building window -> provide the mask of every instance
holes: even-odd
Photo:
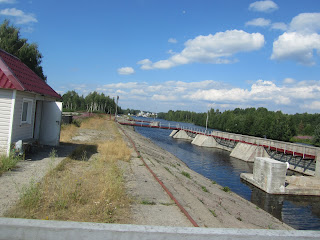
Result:
[[[23,99],[22,108],[21,123],[24,123],[31,124],[31,118],[32,112],[33,100],[29,99]]]

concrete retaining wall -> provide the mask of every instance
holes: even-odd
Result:
[[[231,153],[230,156],[233,157],[240,159],[244,161],[250,162],[254,162],[256,156],[257,157],[269,157],[268,153],[266,152],[264,148],[259,146],[242,143],[238,143]]]
[[[0,218],[0,240],[25,240],[33,239],[42,240],[40,239],[53,240],[59,239],[72,240],[77,239],[81,240],[85,239],[106,240],[112,239],[123,240],[145,240],[149,239],[170,240],[205,240],[209,239],[214,240],[240,239],[253,240],[269,240],[273,239],[277,240],[314,239],[320,239],[320,231],[274,230],[238,229],[201,228],[189,228],[167,227],[148,226],[128,225],[94,223],[74,222],[53,221],[39,220],[20,219]]]

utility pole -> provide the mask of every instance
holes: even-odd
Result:
[[[117,96],[116,103],[115,116],[115,122],[117,119],[117,112],[118,104],[119,96]]]
[[[208,119],[209,109],[207,112],[206,125],[206,134],[207,132]]]

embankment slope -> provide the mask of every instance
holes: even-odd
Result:
[[[283,223],[268,213],[256,207],[255,205],[232,192],[228,192],[222,191],[223,187],[215,183],[201,175],[189,169],[182,161],[163,149],[154,144],[151,140],[146,138],[135,132],[132,127],[125,126],[118,126],[132,139],[141,155],[152,170],[160,179],[200,227],[226,228],[285,229],[292,229],[291,227]],[[122,166],[124,170],[128,191],[130,194],[134,195],[136,199],[141,199],[133,204],[133,216],[129,223],[133,224],[170,225],[174,222],[180,226],[191,226],[177,209],[175,204],[162,194],[166,194],[161,188],[157,187],[157,183],[138,157],[133,154],[133,160]],[[141,198],[149,202],[151,204],[142,204]],[[168,215],[160,213],[163,212],[169,212],[174,213]],[[129,145],[132,144],[127,140]],[[142,191],[145,187],[146,191]],[[141,207],[143,205],[147,207]]]

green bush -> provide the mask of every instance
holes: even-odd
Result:
[[[191,178],[190,174],[184,171],[182,171],[181,174],[190,179],[191,179]]]
[[[5,172],[15,168],[17,163],[22,159],[22,158],[18,156],[13,152],[8,156],[4,155],[0,155],[0,175]]]

